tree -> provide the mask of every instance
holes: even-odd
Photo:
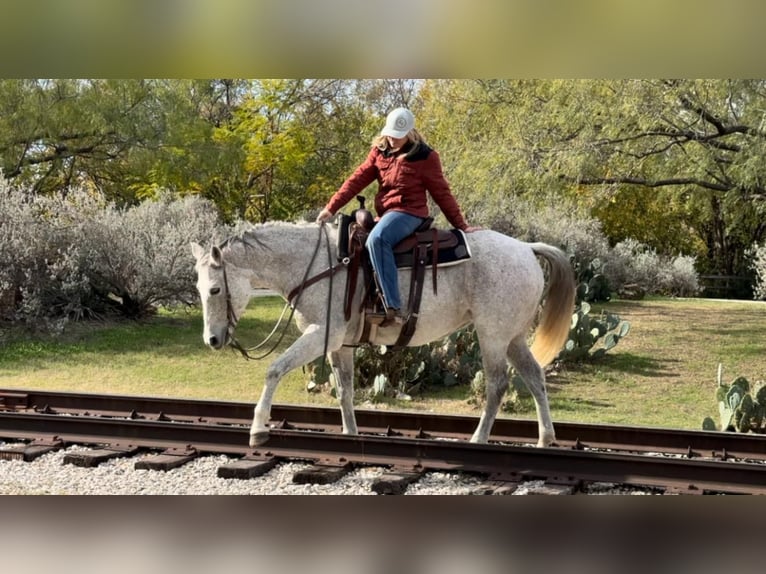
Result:
[[[86,183],[109,191],[114,197],[124,197],[124,163],[131,149],[155,146],[164,125],[151,94],[156,83],[140,80],[123,81],[109,80],[1,80],[0,85],[0,162],[5,179],[15,179],[18,185],[30,183],[33,192],[48,193],[76,184]]]
[[[762,128],[766,98],[766,84],[753,80],[586,80],[450,81],[429,81],[421,92],[430,125],[444,152],[450,177],[465,204],[490,201],[500,193],[555,202],[555,196],[567,195],[604,218],[605,230],[615,242],[629,232],[642,241],[656,242],[663,251],[695,253],[704,244],[704,270],[730,274],[747,274],[746,249],[766,235],[764,150],[766,132]],[[669,229],[667,235],[655,232],[662,227]]]
[[[261,222],[272,219],[288,219],[315,209],[325,203],[340,184],[366,143],[359,140],[359,131],[366,121],[366,112],[353,95],[353,83],[336,80],[263,80],[255,82],[228,125],[216,131],[216,139],[242,151],[242,183],[237,195],[239,216]]]
[[[766,150],[766,132],[762,128],[766,98],[766,84],[760,81],[736,80],[615,81],[608,83],[603,104],[621,111],[599,133],[591,132],[582,136],[592,141],[590,148],[591,170],[573,175],[581,185],[611,186],[616,190],[627,186],[673,191],[657,195],[667,209],[669,197],[683,207],[687,221],[707,248],[704,265],[708,270],[730,274],[747,274],[748,263],[744,253],[752,244],[762,241],[766,232],[764,220],[766,169],[762,159]]]

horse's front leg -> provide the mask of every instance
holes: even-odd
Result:
[[[255,447],[263,444],[267,441],[269,432],[268,424],[274,393],[281,379],[289,372],[296,368],[306,364],[315,359],[322,354],[324,345],[324,330],[317,325],[310,325],[298,339],[281,355],[270,365],[267,371],[265,383],[259,400],[254,411],[254,416],[250,432],[250,446]]]
[[[329,356],[335,378],[337,394],[341,409],[342,423],[342,433],[353,435],[359,434],[355,418],[353,402],[354,396],[354,349],[351,347],[342,347],[337,351],[329,353]]]

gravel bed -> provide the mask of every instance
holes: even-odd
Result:
[[[169,471],[134,469],[135,462],[150,454],[109,460],[92,469],[62,463],[66,453],[88,450],[80,445],[44,454],[32,462],[13,460],[0,460],[0,495],[285,495],[375,495],[371,487],[374,480],[386,471],[380,467],[364,467],[351,472],[335,483],[326,485],[296,484],[292,481],[293,474],[312,465],[290,462],[279,465],[263,476],[246,480],[218,478],[217,467],[236,459],[224,455],[199,457],[183,466]],[[456,473],[430,472],[407,488],[405,495],[466,495],[482,493],[484,484],[481,478],[473,475]],[[649,495],[662,493],[656,490],[605,483],[594,483],[584,487],[583,494]],[[530,480],[518,486],[512,495],[525,495],[547,492],[544,481]],[[0,440],[0,446],[12,446],[17,443],[4,443]]]
[[[45,454],[31,462],[12,460],[0,460],[0,494],[9,495],[29,494],[34,495],[173,495],[245,495],[274,494],[315,495],[375,495],[371,488],[372,482],[385,471],[382,467],[365,467],[353,471],[335,483],[327,485],[294,484],[291,479],[296,472],[309,467],[309,463],[283,463],[263,476],[246,480],[217,478],[217,467],[235,459],[223,455],[199,457],[183,466],[169,471],[138,470],[133,467],[144,455],[110,460],[92,468],[85,468],[63,463],[65,454],[85,449],[76,445],[68,448]],[[417,483],[409,486],[406,495],[469,494],[482,483],[477,477],[435,472],[426,475]]]

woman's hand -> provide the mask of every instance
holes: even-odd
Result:
[[[322,224],[326,222],[333,217],[334,214],[329,211],[328,209],[324,208],[318,215],[316,219],[316,223],[321,225]]]
[[[479,231],[483,229],[482,227],[476,227],[470,226],[463,230],[467,233],[471,233],[477,231]]]

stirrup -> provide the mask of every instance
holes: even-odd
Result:
[[[397,309],[387,308],[385,318],[380,325],[381,327],[396,326],[402,326],[407,322],[407,318],[403,316],[401,312]]]
[[[366,312],[365,317],[366,321],[371,324],[380,326],[386,320],[387,316],[385,313],[375,312]]]

